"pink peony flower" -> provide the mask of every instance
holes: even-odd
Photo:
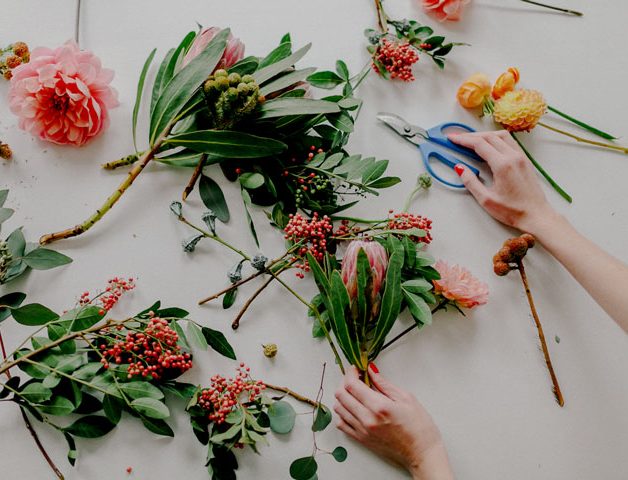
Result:
[[[433,281],[435,293],[439,294],[461,307],[468,308],[472,308],[476,306],[486,304],[488,300],[488,287],[486,283],[482,282],[476,278],[466,269],[458,265],[449,266],[446,262],[439,260],[434,267],[439,273],[442,279]]]
[[[30,62],[21,65],[14,69],[9,92],[9,105],[12,112],[19,117],[19,127],[45,140],[59,144],[69,144],[80,146],[106,129],[109,123],[108,109],[118,106],[117,92],[109,85],[115,73],[111,70],[102,68],[100,60],[91,52],[82,50],[73,42],[69,42],[55,49],[37,48],[32,52]]]
[[[385,278],[388,264],[388,255],[385,248],[377,242],[370,242],[358,240],[353,240],[348,246],[342,261],[341,276],[351,299],[357,297],[357,264],[358,254],[360,250],[364,250],[369,260],[372,271],[372,287],[371,296],[374,301],[381,288]]]
[[[230,33],[228,37],[226,48],[222,58],[215,69],[228,69],[244,57],[245,45],[237,38]],[[202,30],[196,37],[184,58],[182,65],[185,66],[205,49],[209,43],[221,30],[219,27],[210,27]]]
[[[460,20],[464,6],[469,3],[470,0],[422,0],[423,9],[432,14],[441,21],[456,21]]]

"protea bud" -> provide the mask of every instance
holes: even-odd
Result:
[[[383,246],[376,242],[370,242],[358,240],[354,240],[348,246],[342,261],[341,275],[350,297],[352,300],[357,296],[358,280],[358,273],[357,269],[358,263],[358,255],[360,250],[364,251],[369,261],[371,268],[371,288],[370,297],[374,301],[383,285],[386,274],[388,263],[388,255],[386,250]]]
[[[186,66],[190,61],[203,52],[212,39],[223,30],[217,27],[209,27],[202,30],[196,37],[189,49],[183,60],[183,66]],[[245,49],[244,44],[230,33],[227,40],[227,45],[224,53],[216,68],[221,69],[229,68],[243,58]]]
[[[225,69],[218,69],[204,81],[203,88],[211,128],[220,129],[230,129],[243,118],[253,112],[260,100],[259,87],[251,75],[240,76],[237,72],[229,74]]]

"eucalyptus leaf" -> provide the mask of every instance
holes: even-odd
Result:
[[[290,466],[290,476],[295,480],[309,480],[316,475],[318,467],[317,463],[313,455],[306,457],[300,458],[292,462]]]
[[[72,262],[71,258],[52,250],[43,248],[36,248],[23,257],[23,261],[31,268],[39,270],[45,270],[68,264]]]
[[[330,410],[323,404],[319,403],[316,409],[315,418],[311,427],[313,432],[318,432],[323,430],[331,423],[332,419],[332,415]]]
[[[342,446],[338,446],[332,451],[332,455],[334,459],[338,462],[344,462],[346,459],[348,455],[347,450],[343,447]]]
[[[21,292],[13,292],[0,297],[0,323],[11,315],[11,309],[14,309],[20,306],[25,299],[27,295]]]
[[[296,412],[290,403],[281,400],[273,403],[268,407],[268,415],[270,422],[270,427],[273,432],[280,434],[288,434],[294,427],[296,416]]]

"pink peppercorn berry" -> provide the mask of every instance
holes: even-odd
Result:
[[[377,73],[381,73],[378,64],[384,67],[392,79],[398,79],[408,82],[416,80],[412,72],[412,67],[419,59],[417,52],[410,44],[397,41],[393,41],[383,38],[374,54],[374,59],[373,68]]]
[[[409,237],[413,242],[429,244],[432,240],[431,231],[432,225],[432,221],[426,217],[411,214],[406,212],[402,212],[393,215],[389,217],[388,226],[388,230],[407,230],[415,228],[420,229],[425,231],[425,236],[422,237],[414,236]]]
[[[308,272],[310,268],[308,263],[305,257],[308,252],[318,261],[322,261],[327,250],[328,240],[333,231],[333,225],[330,218],[326,215],[320,218],[318,212],[315,212],[310,220],[297,213],[289,216],[290,220],[284,230],[285,234],[285,238],[295,243],[305,240],[303,244],[297,251],[293,258],[299,260],[293,265],[301,271],[296,273],[297,277],[304,278],[304,272]]]

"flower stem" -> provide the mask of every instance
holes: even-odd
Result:
[[[201,176],[203,168],[207,159],[207,154],[202,154],[196,167],[190,179],[183,192],[182,196],[182,200],[185,202],[188,196],[193,190],[199,177]]]
[[[380,350],[380,352],[382,351],[406,335],[412,331],[418,328],[418,324],[415,324],[409,327],[388,342],[384,344]],[[432,315],[438,311],[444,308],[447,303],[447,300],[442,300],[431,312]]]
[[[576,11],[559,7],[549,5],[535,1],[529,0],[520,0],[523,2],[537,6],[549,9],[567,14],[577,16],[583,16],[583,13]]]
[[[80,35],[80,30],[81,8],[81,0],[77,0],[76,4],[75,23],[75,30],[74,34],[76,45],[80,45],[79,39]]]
[[[54,233],[45,235],[40,238],[40,244],[44,245],[55,241],[80,235],[88,230],[104,216],[115,204],[154,157],[169,134],[175,123],[171,123],[162,133],[150,150],[144,153],[139,161],[134,166],[128,174],[126,178],[119,186],[116,190],[94,214],[81,224],[69,229]]]
[[[104,169],[111,170],[116,169],[120,167],[131,165],[140,159],[138,154],[131,154],[117,160],[105,163],[100,166]],[[139,154],[139,155],[143,155],[145,153],[143,152]]]
[[[558,404],[562,407],[564,406],[564,399],[561,392],[557,377],[554,371],[549,352],[546,342],[542,326],[536,310],[522,260],[521,259],[517,261],[517,267],[521,276],[532,315],[534,319],[537,329],[539,338],[546,363],[553,385],[553,390]]]
[[[548,106],[548,110],[579,126],[584,129],[589,131],[594,134],[608,140],[616,140],[617,137],[591,126],[583,122],[568,115],[549,105]]]
[[[567,202],[572,203],[572,197],[558,185],[554,179],[545,171],[543,167],[539,164],[525,147],[516,135],[511,131],[510,134],[520,147],[535,167],[539,172],[550,184]]]
[[[262,382],[267,388],[278,392],[282,392],[290,396],[299,401],[307,404],[315,408],[319,408],[320,402],[316,401],[299,394],[290,389],[286,387],[277,386],[266,382]]]
[[[374,0],[377,13],[378,27],[382,33],[388,33],[388,18],[385,12],[383,5],[382,0]]]
[[[539,122],[538,125],[555,132],[566,136],[576,140],[576,141],[600,147],[615,150],[623,153],[628,155],[628,147],[625,147],[602,142],[595,141],[587,139],[552,126]]]

